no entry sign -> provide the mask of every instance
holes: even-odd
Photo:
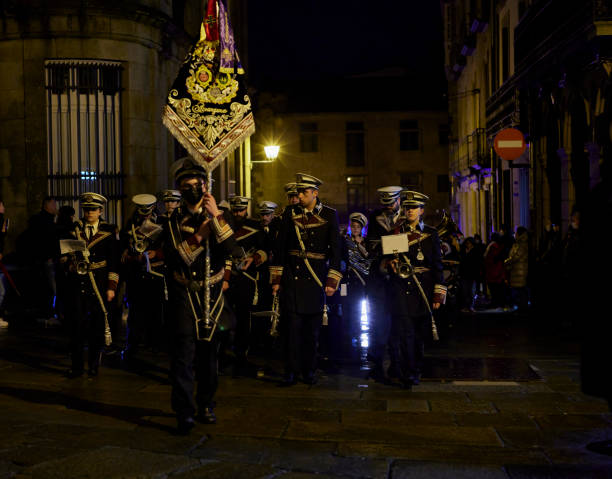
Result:
[[[524,153],[526,146],[522,132],[514,128],[508,128],[499,132],[494,139],[494,149],[499,156],[505,160],[511,161],[517,159]]]

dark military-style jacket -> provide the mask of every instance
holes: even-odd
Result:
[[[356,288],[363,288],[366,286],[370,271],[372,261],[367,250],[367,239],[365,238],[358,244],[352,236],[347,234],[342,238],[343,256],[346,266],[346,274],[349,285],[349,289]]]
[[[235,301],[246,302],[255,305],[259,304],[259,298],[260,294],[259,289],[261,272],[266,269],[269,254],[267,250],[266,237],[259,221],[248,218],[239,223],[235,220],[235,230],[234,235],[237,245],[249,256],[253,256],[253,261],[246,271],[238,270],[236,263],[232,268],[232,278],[230,284],[231,292]]]
[[[373,211],[368,220],[367,248],[369,253],[372,258],[379,258],[382,253],[381,244],[381,236],[392,234],[394,230],[398,225],[401,220],[399,214],[386,215],[384,209],[378,209]],[[374,271],[372,272],[375,274],[378,272]]]
[[[413,231],[406,223],[398,225],[394,230],[392,234],[408,234],[409,244],[409,252],[399,255],[401,263],[407,258],[414,269],[416,276],[425,294],[431,309],[433,302],[444,303],[446,288],[443,284],[441,249],[437,229],[420,223]],[[387,301],[392,315],[419,316],[428,314],[428,309],[424,299],[413,276],[402,278],[392,271],[389,262],[394,259],[394,255],[383,256],[377,264],[378,269],[385,274],[386,282]]]
[[[119,246],[117,226],[100,220],[97,233],[89,240],[87,239],[85,223],[80,220],[75,223],[75,228],[66,239],[75,239],[84,240],[89,253],[90,266],[98,289],[101,296],[105,300],[107,290],[116,290],[119,279]],[[68,281],[71,288],[76,287],[75,283],[79,283],[81,291],[85,294],[96,295],[88,275],[77,274],[76,265],[83,258],[78,252],[74,256],[67,257]]]
[[[280,297],[281,307],[285,310],[301,314],[315,314],[323,311],[325,298],[324,293],[325,286],[336,288],[342,276],[340,272],[341,250],[337,212],[318,201],[312,213],[307,213],[298,205],[286,208],[282,217],[278,234],[273,251],[273,257],[270,269],[270,283],[281,285]],[[310,267],[323,285],[319,285],[307,267],[304,257],[308,260]],[[298,234],[305,248],[305,254],[302,250]]]
[[[162,237],[162,249],[159,254],[163,257],[166,267],[166,279],[172,311],[170,315],[175,334],[192,334],[194,321],[201,318],[205,282],[206,240],[198,242],[195,234],[207,217],[204,211],[193,214],[183,203],[173,213],[170,219],[164,226]],[[226,273],[227,259],[236,245],[228,212],[223,212],[209,222],[209,230],[211,303],[215,302],[220,295],[222,281]],[[199,286],[200,291],[192,291]]]
[[[135,247],[137,241],[143,241],[146,248],[146,252],[159,250],[161,243],[162,235],[158,233],[154,238],[143,235],[140,229],[144,222],[143,218],[137,214],[128,220],[125,226],[120,232],[120,244],[122,261],[126,266],[131,275],[147,271],[147,264],[142,253],[136,251]],[[156,272],[162,272],[164,264],[163,259],[156,256],[149,261],[150,270]],[[148,219],[154,224],[158,224],[161,228],[167,220],[160,224],[159,216],[153,215]],[[132,232],[132,224],[135,228]]]

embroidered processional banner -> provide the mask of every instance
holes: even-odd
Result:
[[[201,27],[200,38],[190,51],[181,67],[168,95],[162,118],[164,124],[194,159],[204,167],[207,171],[211,171],[254,132],[255,128],[251,105],[244,80],[244,72],[236,50],[233,32],[228,15],[226,0],[209,0],[206,15]]]

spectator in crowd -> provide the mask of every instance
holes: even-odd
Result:
[[[482,240],[481,235],[477,233],[473,235],[474,241],[474,253],[475,261],[478,261],[478,273],[475,282],[476,297],[480,299],[484,298],[485,287],[484,266],[484,255],[486,247]]]
[[[504,263],[509,273],[509,283],[511,290],[513,304],[519,311],[523,311],[527,310],[528,300],[527,282],[528,272],[529,246],[529,237],[527,229],[521,226],[516,229],[515,241],[510,250],[509,254]]]
[[[57,205],[56,200],[46,195],[42,201],[41,210],[29,219],[27,234],[25,235],[26,245],[21,245],[26,247],[28,255],[34,263],[33,265],[40,273],[47,288],[41,293],[45,300],[42,306],[45,318],[53,322],[55,313],[54,308],[56,293],[55,268],[55,262],[59,254],[59,246],[56,223]]]
[[[63,321],[66,313],[66,302],[69,300],[67,288],[67,278],[66,271],[62,268],[58,268],[56,271],[56,293],[57,291],[55,308],[58,320]],[[63,205],[58,209],[57,226],[57,233],[58,239],[68,238],[75,227],[75,209],[69,205]]]
[[[494,309],[501,309],[505,307],[506,303],[506,287],[505,283],[506,279],[504,264],[504,250],[501,238],[499,233],[493,233],[490,241],[484,253],[484,260],[485,278],[487,286],[491,296],[491,302],[490,307]]]
[[[467,237],[464,241],[461,247],[461,255],[459,273],[462,285],[463,305],[462,312],[474,312],[474,297],[476,281],[479,278],[481,261],[478,255],[479,251],[475,246],[474,237]]]

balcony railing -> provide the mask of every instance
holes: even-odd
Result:
[[[487,160],[486,135],[483,127],[475,130],[459,141],[450,145],[449,151],[450,159],[450,165],[451,173],[458,172],[470,168],[474,168],[479,169],[488,165]]]

